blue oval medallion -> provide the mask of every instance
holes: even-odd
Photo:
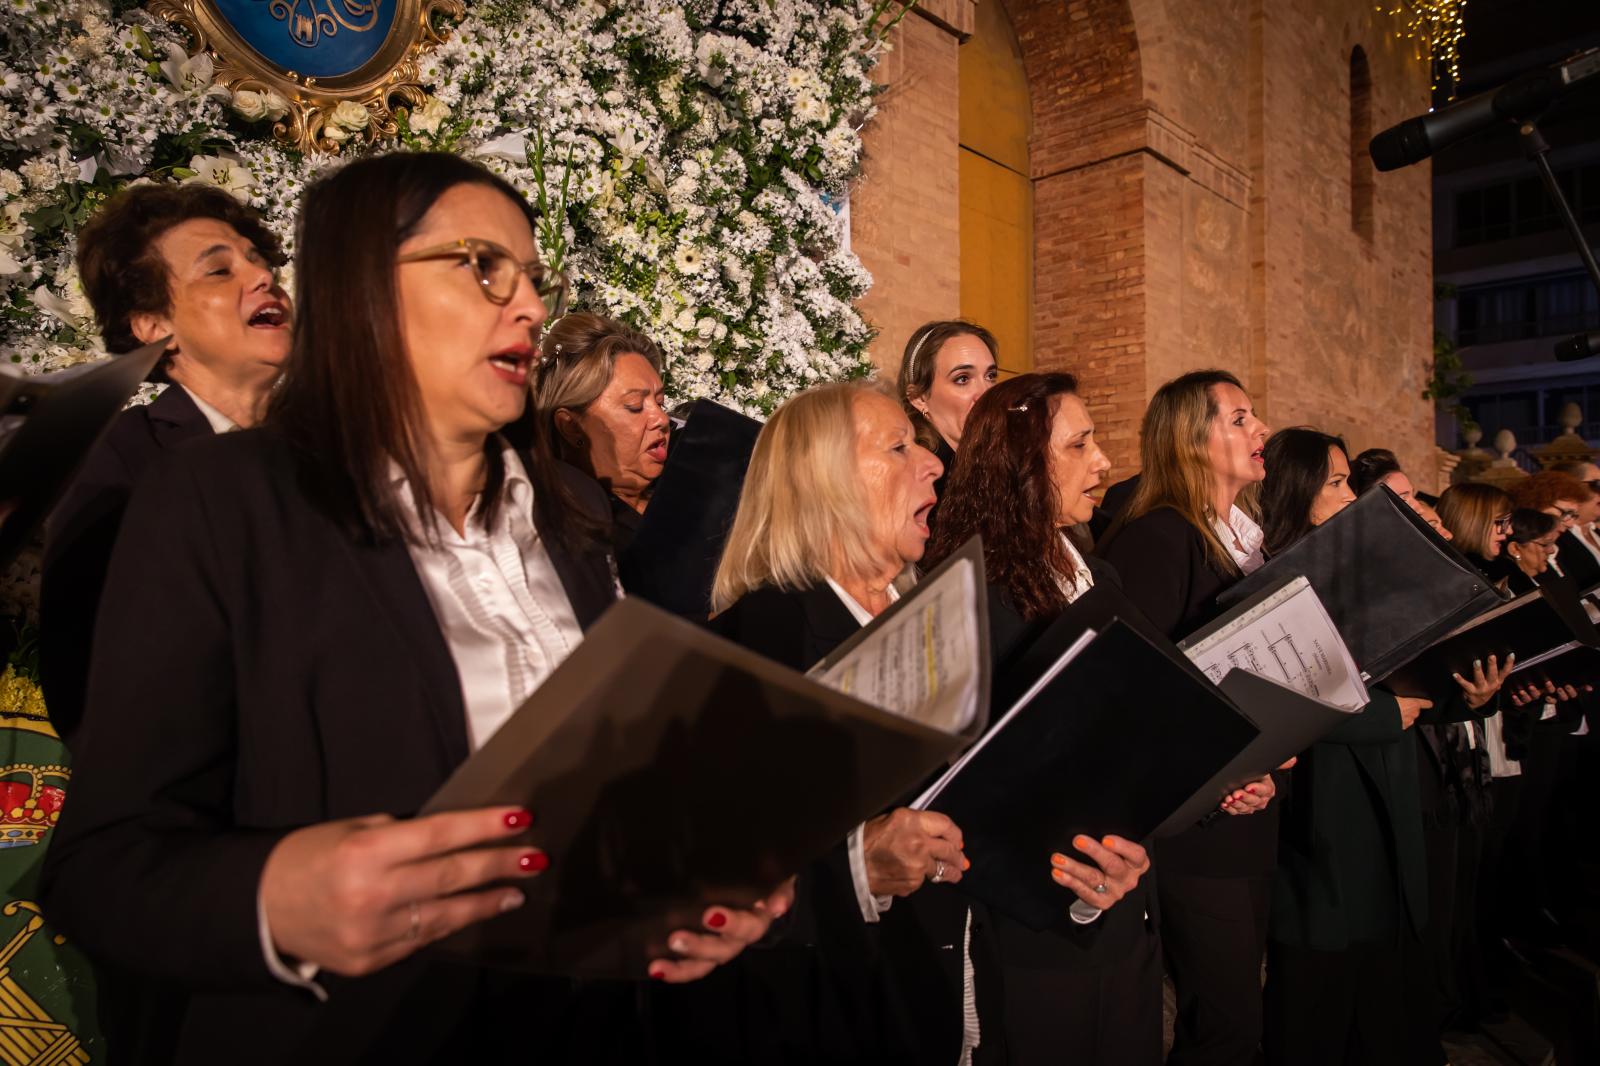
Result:
[[[376,55],[393,26],[396,0],[213,0],[217,11],[251,48],[282,71],[323,78],[353,74]]]

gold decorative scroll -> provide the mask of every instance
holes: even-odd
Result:
[[[418,60],[424,51],[442,42],[446,35],[435,28],[437,22],[459,19],[465,11],[463,0],[399,0],[389,35],[377,53],[354,73],[321,79],[279,69],[252,49],[209,0],[148,0],[146,10],[182,28],[191,38],[191,54],[207,51],[213,59],[216,83],[232,91],[276,92],[288,102],[288,113],[273,125],[274,138],[301,151],[338,152],[343,142],[324,136],[333,107],[350,100],[366,107],[371,119],[359,136],[368,139],[396,136],[395,108],[420,106],[426,95],[419,83]],[[342,6],[354,19],[376,11],[376,3],[359,0],[334,0],[327,8]],[[305,19],[293,13],[300,8],[316,8],[315,0],[285,0],[272,6],[285,8],[285,17]],[[322,15],[329,25],[337,24],[332,16]],[[311,32],[330,32],[326,25]],[[285,32],[296,32],[292,23]]]

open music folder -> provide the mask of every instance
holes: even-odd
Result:
[[[132,352],[45,375],[23,377],[0,373],[0,511],[10,511],[0,523],[0,567],[6,564],[26,544],[64,492],[87,454],[159,361],[170,338],[164,338]]]
[[[1477,616],[1428,647],[1422,653],[1385,679],[1385,686],[1401,696],[1425,696],[1439,691],[1441,685],[1450,685],[1452,672],[1471,678],[1475,661],[1486,661],[1492,654],[1502,666],[1510,655],[1516,655],[1513,676],[1521,682],[1553,680],[1558,684],[1591,682],[1595,652],[1600,650],[1600,635],[1577,602],[1553,589],[1536,589]],[[1570,654],[1585,649],[1589,654],[1572,657],[1572,669],[1566,672],[1561,664]]]
[[[709,613],[710,591],[723,546],[737,510],[743,481],[762,423],[706,399],[694,402],[683,425],[674,427],[666,464],[656,482],[634,540],[618,557],[619,577],[630,595],[639,596],[685,618],[705,619]]]
[[[533,841],[552,856],[549,871],[524,884],[525,906],[465,930],[434,949],[485,964],[594,977],[642,977],[649,959],[670,956],[664,941],[672,929],[695,928],[708,904],[748,907],[943,766],[984,723],[988,653],[978,593],[984,586],[977,542],[828,660],[818,679],[801,675],[634,597],[611,607],[575,650],[503,727],[457,769],[423,812],[519,804],[535,812]]]
[[[1226,590],[1217,598],[1220,606],[1233,606],[1298,575],[1307,578],[1368,681],[1380,681],[1442,636],[1483,611],[1505,601],[1489,580],[1387,488],[1378,486]]]
[[[1203,635],[1224,650],[1221,671],[1202,648],[1198,664],[1155,629],[1112,582],[1099,582],[1050,624],[996,681],[995,704],[1007,708],[984,737],[912,804],[946,813],[961,826],[972,865],[959,887],[1038,930],[1070,922],[1061,890],[1047,875],[1051,851],[1071,852],[1070,841],[1078,831],[1097,837],[1111,832],[1137,841],[1181,831],[1214,814],[1223,795],[1298,755],[1354,713],[1296,688],[1314,682],[1323,696],[1335,695],[1334,677],[1345,680],[1341,696],[1358,707],[1367,700],[1348,654],[1308,585],[1303,580],[1286,582],[1223,616]],[[1254,630],[1294,631],[1319,662],[1279,676],[1260,676],[1225,662],[1226,654]]]

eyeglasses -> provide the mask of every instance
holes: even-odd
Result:
[[[1493,524],[1494,531],[1498,533],[1510,533],[1513,527],[1511,516],[1506,516],[1494,519]]]
[[[525,275],[542,301],[550,318],[558,318],[565,312],[569,288],[567,279],[561,272],[547,268],[536,258],[525,263],[520,261],[506,248],[487,239],[465,238],[446,244],[403,254],[397,262],[406,263],[446,258],[460,258],[469,262],[486,299],[502,307],[511,301],[515,293],[519,276]]]
[[[1575,510],[1563,508],[1559,510],[1559,517],[1564,520],[1569,521],[1576,521],[1580,514]]]

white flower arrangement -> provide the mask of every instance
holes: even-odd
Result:
[[[810,383],[866,373],[870,330],[853,306],[870,284],[833,210],[860,167],[860,127],[872,114],[875,88],[869,77],[888,25],[907,8],[893,0],[634,0],[609,7],[591,0],[501,0],[470,6],[447,40],[419,60],[427,99],[401,117],[398,141],[371,138],[369,110],[351,101],[332,110],[324,133],[348,156],[402,146],[470,155],[524,191],[540,211],[540,250],[573,279],[577,306],[625,319],[657,340],[666,356],[669,392],[678,400],[706,397],[758,414]],[[288,103],[274,93],[219,88],[209,56],[186,54],[179,32],[135,9],[115,14],[108,0],[0,0],[0,357],[26,372],[46,372],[95,355],[99,341],[72,268],[75,232],[110,194],[133,181],[200,181],[217,185],[260,208],[292,252],[294,214],[305,185],[337,158],[291,153],[271,140],[271,123],[284,116]]]

